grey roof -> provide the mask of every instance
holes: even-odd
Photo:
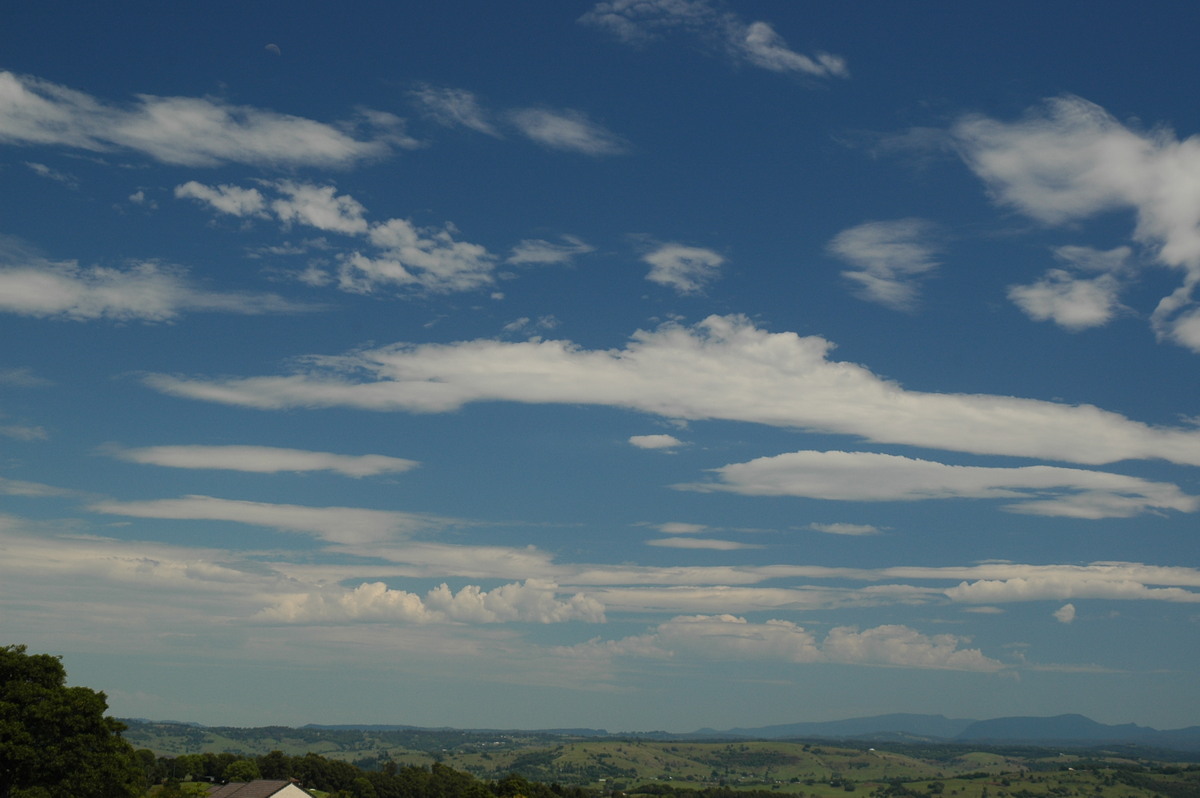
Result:
[[[232,782],[222,786],[209,793],[207,798],[269,798],[293,782],[286,780],[257,780],[249,782]]]

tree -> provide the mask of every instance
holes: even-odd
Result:
[[[240,759],[233,762],[226,767],[222,775],[223,779],[228,782],[247,782],[262,778],[258,764],[253,760],[245,759]]]
[[[45,654],[27,654],[25,645],[0,647],[0,798],[136,798],[144,792],[144,776],[131,746],[119,736],[125,726],[107,716],[106,695],[85,687],[66,687],[66,672],[59,658]]]

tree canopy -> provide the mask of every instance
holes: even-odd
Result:
[[[45,654],[28,654],[24,645],[0,646],[0,798],[134,798],[143,794],[143,774],[131,746],[119,736],[123,725],[108,716],[106,695],[85,687],[67,687],[65,669],[58,657]]]

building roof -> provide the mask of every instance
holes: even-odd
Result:
[[[250,782],[232,782],[217,788],[208,794],[207,798],[270,798],[295,783],[288,780],[255,780]],[[306,791],[301,791],[307,796]]]

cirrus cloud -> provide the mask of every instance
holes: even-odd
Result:
[[[313,166],[344,167],[390,154],[394,147],[417,146],[403,131],[403,121],[383,112],[365,111],[354,125],[335,125],[252,107],[232,105],[214,98],[138,96],[135,102],[125,105],[110,104],[78,91],[34,77],[0,71],[0,142],[22,145],[57,145],[96,152],[135,151],[167,164],[207,168],[232,163],[279,167]],[[354,127],[360,128],[359,136],[346,130]]]

